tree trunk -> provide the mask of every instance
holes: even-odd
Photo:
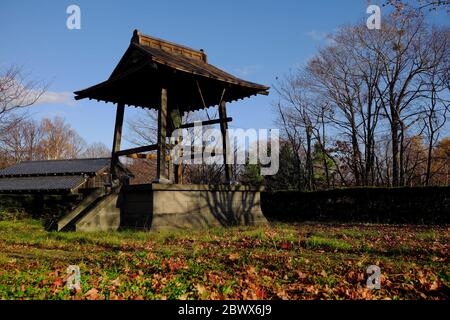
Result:
[[[395,115],[395,111],[392,117],[391,129],[392,157],[392,186],[397,187],[395,186],[399,186],[399,148],[398,121],[396,116]]]
[[[311,153],[312,153],[311,146],[312,133],[312,129],[309,125],[306,129],[307,150],[306,155],[307,175],[307,180],[308,188],[309,190],[313,190],[313,176],[314,174],[313,165]]]

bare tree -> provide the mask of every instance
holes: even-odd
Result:
[[[125,136],[126,140],[135,145],[150,145],[156,143],[157,139],[157,134],[158,130],[157,127],[158,115],[156,110],[150,109],[145,109],[141,112],[144,113],[127,121],[127,125],[129,134]]]
[[[278,114],[277,124],[283,129],[282,133],[291,146],[294,155],[296,172],[296,176],[305,176],[302,180],[307,181],[308,189],[312,190],[312,179],[313,171],[311,157],[311,124],[308,120],[307,114],[305,108],[306,107],[305,98],[301,91],[301,86],[298,77],[291,73],[281,79],[275,89],[282,100],[276,106],[276,111]],[[302,181],[298,180],[297,185],[298,189],[303,189]],[[306,159],[304,162],[301,155],[306,153]],[[308,169],[304,170],[305,166]],[[303,173],[307,171],[306,175]]]
[[[417,13],[421,13],[425,11],[433,11],[442,10],[448,12],[450,11],[450,0],[408,0],[410,1],[402,0],[388,0],[384,5],[392,6],[397,13],[400,13],[407,10],[416,12]]]
[[[81,157],[86,158],[109,158],[111,155],[111,150],[104,143],[100,142],[95,142],[87,146],[86,150],[81,154]]]
[[[303,78],[307,89],[315,93],[321,99],[329,102],[329,106],[333,111],[322,114],[323,118],[335,127],[345,140],[350,141],[352,155],[349,165],[353,173],[355,185],[371,185],[374,178],[374,136],[376,132],[379,116],[380,105],[376,86],[380,79],[381,71],[380,58],[378,54],[370,51],[365,46],[365,41],[372,40],[373,37],[365,26],[358,25],[344,27],[331,37],[332,44],[320,50],[316,56],[310,60],[303,74]]]
[[[363,24],[343,27],[330,37],[331,42],[321,49],[298,73],[289,75],[282,80],[276,88],[280,101],[275,108],[278,114],[277,122],[285,132],[285,137],[297,151],[300,164],[304,161],[306,177],[317,169],[317,150],[311,171],[311,140],[320,151],[324,170],[328,169],[327,160],[331,158],[343,183],[357,185],[395,185],[428,184],[432,177],[434,148],[446,123],[449,105],[449,54],[448,50],[449,28],[429,28],[421,15],[406,12],[386,19],[381,30],[370,30]],[[428,142],[425,168],[424,147],[422,139]],[[332,132],[333,139],[327,136],[327,132]],[[331,185],[327,176],[327,186]]]
[[[3,132],[0,136],[0,149],[4,159],[4,165],[11,164],[27,160],[35,160],[40,158],[40,142],[43,136],[42,127],[34,120],[27,120],[20,117],[10,119],[8,125],[3,128]]]
[[[392,185],[404,185],[405,179],[404,157],[406,148],[405,140],[407,136],[407,132],[419,121],[422,110],[418,107],[420,100],[426,98],[429,91],[423,76],[428,73],[443,60],[432,52],[433,44],[433,34],[425,23],[422,17],[408,15],[395,18],[390,22],[384,23],[384,29],[381,34],[385,39],[382,47],[371,47],[374,51],[379,53],[383,57],[382,61],[383,67],[382,80],[377,87],[383,108],[390,125],[392,145]]]
[[[83,151],[85,147],[85,142],[76,132],[71,126],[64,122],[63,118],[57,117],[50,119],[45,118],[39,122],[32,119],[19,118],[10,118],[8,125],[4,127],[4,131],[0,137],[0,153],[2,166],[10,165],[18,162],[32,160],[47,160],[68,159],[77,158],[83,155]],[[100,148],[95,144],[93,149],[91,145],[91,151],[106,150],[105,147]],[[103,155],[111,156],[108,149],[108,153]]]
[[[22,68],[16,66],[4,67],[0,66],[0,125],[3,124],[13,111],[27,107],[28,107],[36,103],[45,92],[47,88],[47,85],[41,82],[30,79],[30,74],[25,73]]]
[[[83,150],[85,147],[85,142],[71,126],[65,122],[63,118],[56,116],[55,118],[51,119],[46,118],[42,120],[41,128],[43,135],[40,144],[40,151],[43,158],[48,160],[59,159],[68,159],[77,158],[81,155]]]
[[[25,73],[21,67],[0,65],[0,164],[4,166],[26,159],[31,160],[36,148],[35,142],[38,138],[39,130],[34,122],[27,120],[25,115],[16,111],[23,110],[37,102],[46,91],[47,85],[40,81],[32,80],[29,73]]]
[[[405,155],[408,132],[414,129],[420,119],[421,111],[418,107],[420,101],[427,97],[426,83],[423,76],[442,62],[442,54],[431,53],[433,33],[420,16],[409,13],[385,19],[381,30],[377,31],[368,30],[365,26],[345,27],[333,37],[335,45],[321,51],[317,60],[310,67],[311,72],[315,77],[313,84],[320,80],[337,107],[344,116],[337,119],[345,119],[344,128],[349,128],[354,157],[354,168],[357,182],[360,175],[362,184],[367,184],[374,179],[374,139],[380,118],[387,119],[391,135],[392,159],[392,184],[396,186],[405,184]],[[361,157],[358,148],[359,144],[364,146],[364,158]],[[357,171],[360,166],[361,172]]]

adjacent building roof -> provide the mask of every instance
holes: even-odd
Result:
[[[240,79],[208,63],[206,53],[202,50],[197,50],[153,37],[141,34],[139,31],[135,30],[129,47],[108,80],[83,90],[75,92],[75,99],[89,98],[104,101],[157,109],[159,108],[161,93],[160,88],[165,86],[168,90],[168,102],[185,111],[190,111],[209,107],[218,104],[222,101],[230,102],[259,94],[268,94],[269,87]]]
[[[80,159],[58,160],[29,161],[25,161],[4,169],[0,170],[0,177],[13,177],[36,176],[74,175],[94,175],[98,172],[110,167],[110,158],[93,158],[91,159]]]
[[[53,192],[71,192],[83,184],[87,179],[82,176],[77,175],[73,176],[51,176],[29,177],[23,177],[1,178],[0,181],[0,193],[23,193],[28,192],[32,193],[37,191],[42,192],[50,191]]]
[[[74,191],[85,183],[89,178],[105,172],[110,169],[110,158],[92,158],[88,159],[47,160],[37,161],[25,161],[4,169],[0,170],[0,193],[19,193],[48,192],[57,193],[64,192],[66,193]],[[128,169],[119,163],[119,168],[121,168],[125,174],[132,176]]]

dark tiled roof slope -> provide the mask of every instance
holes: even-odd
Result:
[[[15,192],[42,191],[70,191],[78,187],[87,180],[82,176],[44,176],[42,177],[22,177],[4,178],[0,179],[0,192]]]
[[[266,86],[240,79],[208,63],[186,57],[182,55],[172,54],[163,50],[143,45],[133,44],[135,46],[148,54],[148,58],[155,62],[166,65],[170,67],[181,71],[198,75],[237,85],[259,90],[259,91],[264,92],[270,89]]]
[[[59,160],[25,161],[4,169],[0,170],[0,177],[9,177],[32,176],[43,176],[66,175],[82,175],[80,174],[92,175],[110,166],[110,158],[97,158],[95,159],[81,159]]]

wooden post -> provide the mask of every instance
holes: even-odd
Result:
[[[180,143],[182,136],[180,131],[177,137],[173,137],[174,132],[181,127],[182,120],[182,116],[178,107],[170,106],[169,116],[170,120],[170,124],[168,126],[168,131],[167,135],[172,137],[177,142],[174,144]],[[174,164],[172,158],[169,162],[169,180],[176,184],[182,183],[182,176],[180,176],[180,169],[182,173],[182,168],[181,164]]]
[[[175,165],[174,169],[175,173],[175,183],[178,184],[182,184],[183,182],[183,166],[180,162],[180,164]],[[178,144],[181,144],[182,142],[182,137],[183,139],[181,132],[179,132],[178,140]],[[180,154],[179,156],[181,156]]]
[[[223,150],[224,163],[225,167],[225,173],[226,183],[230,183],[231,182],[230,169],[231,169],[229,164],[227,164],[227,156],[230,151],[229,148],[229,138],[227,133],[228,125],[227,121],[221,121],[220,123],[220,127],[222,136]],[[226,107],[226,103],[225,101],[221,101],[219,105],[219,118],[225,120],[227,117]]]
[[[120,150],[122,131],[125,105],[122,103],[118,103],[117,106],[115,125],[113,141],[112,153],[111,156],[111,172],[113,179],[113,180],[117,178],[117,174],[116,167],[118,163],[118,157],[116,153]]]
[[[162,87],[161,94],[161,100],[160,109],[158,113],[158,140],[157,163],[157,176],[155,182],[158,183],[169,183],[166,168],[166,145],[167,123],[167,117],[168,113],[167,106],[167,89]]]

